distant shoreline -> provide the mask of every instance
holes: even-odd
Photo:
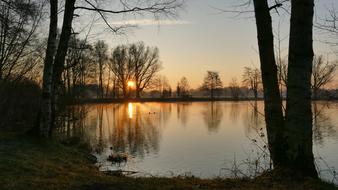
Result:
[[[214,99],[208,98],[196,98],[192,97],[190,98],[133,98],[127,99],[121,98],[117,99],[115,98],[106,98],[100,99],[88,98],[78,99],[71,102],[67,102],[67,103],[72,104],[88,104],[109,103],[126,103],[133,102],[131,103],[144,102],[162,102],[166,103],[181,102],[201,102],[222,101],[255,101],[255,99],[253,98],[241,98],[237,99],[231,98],[212,98]],[[257,101],[261,101],[264,99],[262,98],[258,98]]]
[[[77,104],[92,104],[113,103],[127,103],[131,102],[134,103],[155,102],[171,103],[180,102],[198,102],[227,101],[235,101],[239,102],[244,101],[262,101],[265,99],[261,98],[256,99],[254,98],[241,98],[237,99],[225,97],[226,98],[212,98],[214,99],[208,98],[196,98],[192,97],[190,98],[137,98],[125,99],[119,98],[121,99],[111,98],[105,98],[101,99],[87,98],[79,99],[71,101],[66,101],[66,104],[72,105]],[[318,99],[316,100],[312,100],[315,101],[337,101],[338,99]]]

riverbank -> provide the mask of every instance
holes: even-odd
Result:
[[[96,104],[117,103],[128,103],[130,102],[135,103],[140,102],[138,103],[151,102],[167,103],[188,102],[210,102],[215,101],[213,102],[222,101],[236,102],[245,101],[263,101],[263,98],[257,98],[259,99],[251,98],[242,98],[236,99],[227,97],[221,98],[213,98],[213,99],[206,97],[192,97],[188,98],[131,98],[127,99],[119,98],[120,99],[112,98],[102,98],[104,99],[97,98],[99,99],[93,98],[89,98],[77,99],[69,101],[65,101],[65,103],[69,105],[80,104]],[[338,101],[338,99],[319,99],[317,100],[312,100],[315,101]]]
[[[100,189],[104,190],[119,189],[182,189],[253,189],[335,189],[335,186],[316,180],[292,181],[284,179],[274,179],[268,175],[262,176],[254,180],[248,179],[217,179],[205,180],[191,177],[187,178],[182,177],[166,178],[139,178],[108,176],[100,173],[93,163],[93,157],[84,149],[85,145],[79,144],[66,145],[53,140],[44,140],[31,137],[25,135],[1,131],[0,136],[0,190],[9,190],[60,189],[80,189],[89,190]]]
[[[88,98],[84,99],[78,99],[71,101],[65,103],[70,104],[93,104],[108,103],[112,103],[139,102],[162,102],[166,103],[183,102],[200,102],[221,101],[255,101],[255,99],[253,98],[242,98],[238,99],[230,98],[213,98],[213,99],[205,97],[191,97],[189,98],[136,98],[122,99],[124,98],[118,99],[113,98],[95,99]],[[256,101],[260,101],[264,99],[260,98]]]

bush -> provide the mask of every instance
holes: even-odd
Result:
[[[15,82],[9,81],[5,82],[0,80],[0,128],[13,129],[17,129],[19,128],[24,129],[28,129],[34,125],[36,120],[39,109],[39,101],[41,93],[41,90],[39,86],[36,82],[27,79],[19,82]]]

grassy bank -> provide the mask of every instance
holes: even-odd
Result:
[[[0,131],[0,190],[16,190],[20,189],[24,190],[37,189],[82,189],[86,190],[97,189],[168,189],[335,189],[334,186],[315,180],[296,181],[272,179],[268,174],[255,180],[243,179],[223,179],[203,180],[195,178],[135,178],[107,176],[101,173],[93,166],[91,157],[82,149],[80,149],[78,145],[66,146],[54,141],[48,141],[7,132]]]

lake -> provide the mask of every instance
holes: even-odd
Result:
[[[59,122],[61,127],[56,130],[64,138],[75,136],[79,137],[90,145],[94,155],[98,158],[98,166],[101,171],[113,170],[136,171],[142,176],[195,176],[203,178],[247,176],[251,177],[271,167],[266,145],[266,140],[264,119],[263,102],[239,101],[241,102],[223,102],[205,102],[153,103],[96,104],[67,107]],[[314,116],[314,152],[318,169],[322,178],[330,181],[334,180],[334,173],[338,168],[338,102],[317,102],[313,104]],[[113,163],[107,160],[111,154],[120,155],[126,155],[128,161],[124,162]]]

